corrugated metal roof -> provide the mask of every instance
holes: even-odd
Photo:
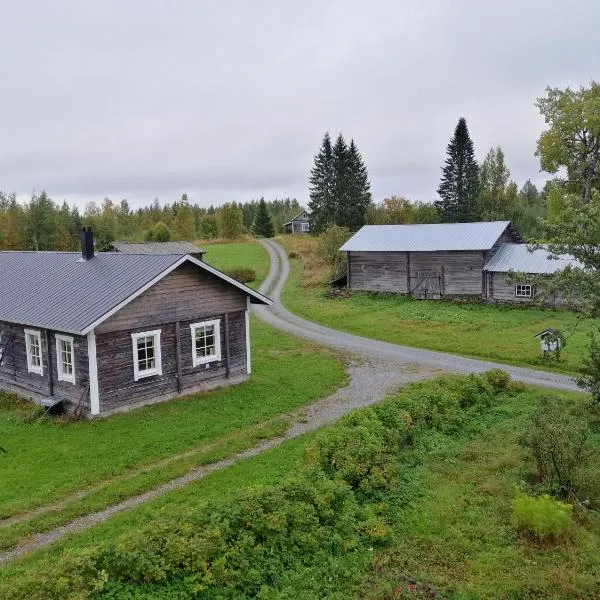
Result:
[[[164,242],[122,242],[116,241],[111,244],[112,248],[121,253],[138,254],[192,254],[205,253],[204,249],[198,247],[191,243],[186,241]]]
[[[579,262],[573,257],[569,255],[562,255],[554,259],[549,251],[543,247],[530,252],[528,244],[512,244],[506,243],[501,245],[494,255],[487,263],[484,267],[484,270],[494,272],[511,272],[509,271],[537,274],[552,274],[563,269],[568,266],[581,266]]]
[[[245,292],[260,303],[271,304],[269,299],[202,262],[185,255],[166,255],[110,253],[99,253],[90,260],[82,261],[80,253],[52,252],[0,252],[0,320],[37,327],[79,334],[86,333],[86,329],[147,285],[182,262],[188,260]]]
[[[441,224],[387,225],[368,225],[363,227],[341,247],[341,251],[410,251],[419,252],[440,251],[487,250],[491,249],[509,225],[509,221]]]

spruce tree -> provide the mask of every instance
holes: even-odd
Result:
[[[336,222],[338,225],[347,227],[352,231],[357,230],[365,224],[366,213],[371,203],[370,184],[367,169],[354,141],[352,139],[350,145],[347,150],[347,167],[348,171],[345,189],[346,194],[343,198],[345,202],[344,210],[341,212],[340,217]]]
[[[318,233],[324,230],[330,224],[334,222],[335,216],[335,203],[333,193],[334,176],[333,169],[333,151],[330,137],[328,131],[324,137],[321,147],[314,159],[314,165],[311,171],[309,190],[310,196],[309,207],[312,217],[312,228],[314,232]]]
[[[274,227],[264,198],[261,198],[257,206],[255,218],[252,229],[254,234],[262,237],[270,238],[274,236]]]
[[[436,202],[442,222],[469,222],[479,219],[477,203],[479,188],[478,166],[474,156],[474,150],[465,119],[460,117],[454,133],[447,148],[447,156],[440,185],[437,192],[442,199]]]

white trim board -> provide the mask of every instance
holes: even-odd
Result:
[[[88,363],[89,375],[90,397],[90,410],[92,415],[98,415],[100,412],[100,401],[98,377],[97,355],[96,346],[95,331],[93,330],[87,333],[88,349]]]

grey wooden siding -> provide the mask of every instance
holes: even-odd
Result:
[[[238,289],[191,264],[184,264],[165,277],[95,329],[97,334],[121,330],[136,329],[140,330],[153,329],[164,323],[173,323],[203,315],[240,311],[246,309],[246,295]]]
[[[124,407],[133,402],[142,402],[178,392],[176,323],[163,323],[157,326],[145,326],[140,328],[96,334],[100,404],[100,413],[112,411]],[[180,322],[180,336],[179,341],[181,357],[182,392],[216,380],[226,380],[227,368],[225,334],[225,313],[199,313],[197,317]],[[131,335],[133,332],[161,328],[161,345],[162,375],[152,376],[134,381],[134,359]],[[221,319],[220,327],[222,360],[194,367],[192,360],[192,345],[190,324],[195,322],[216,319]],[[246,374],[246,360],[245,310],[228,313],[229,327],[230,377]]]
[[[348,278],[350,289],[404,293],[410,292],[419,295],[419,291],[427,280],[435,280],[441,296],[481,296],[483,292],[483,269],[484,259],[483,252],[477,251],[456,252],[348,252]]]
[[[569,305],[559,293],[553,294],[548,297],[543,298],[540,296],[536,297],[535,290],[532,298],[526,297],[517,297],[515,294],[515,283],[507,283],[508,273],[492,272],[494,273],[487,273],[488,287],[488,298],[493,301],[500,302],[507,302],[531,304],[534,303],[557,307],[568,307]],[[529,283],[525,281],[522,283]]]
[[[403,252],[348,252],[348,284],[351,289],[367,291],[408,293],[407,267],[407,253]]]
[[[54,396],[66,400],[69,407],[74,408],[83,396],[83,407],[89,407],[89,396],[85,393],[89,384],[88,367],[87,337],[66,335],[74,338],[75,368],[75,384],[58,380],[55,336],[55,332],[49,332],[50,353],[46,339],[45,330],[41,329],[43,375],[28,372],[24,329],[39,330],[34,327],[26,327],[16,324],[0,323],[0,329],[3,333],[3,340],[14,334],[13,340],[3,357],[3,363],[0,367],[0,389],[16,392],[25,397],[49,397],[52,391]],[[50,384],[49,368],[52,372],[52,388]]]

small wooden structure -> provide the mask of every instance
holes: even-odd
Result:
[[[202,248],[198,247],[190,242],[185,241],[163,242],[130,242],[114,241],[107,246],[103,251],[109,251],[133,254],[156,254],[160,255],[169,254],[186,254],[203,261],[203,255],[207,252]]]
[[[185,254],[162,254],[94,253],[92,234],[88,229],[82,236],[82,252],[0,252],[0,389],[31,398],[47,407],[62,402],[66,409],[90,415],[108,414],[184,394],[239,382],[247,378],[251,371],[249,303],[271,304],[269,299],[192,256]]]
[[[307,210],[303,210],[291,220],[283,225],[284,233],[295,234],[309,233],[311,229],[310,214]]]
[[[542,353],[546,356],[551,353],[560,352],[562,345],[562,335],[559,330],[553,328],[549,328],[540,332],[533,337],[539,339]]]

